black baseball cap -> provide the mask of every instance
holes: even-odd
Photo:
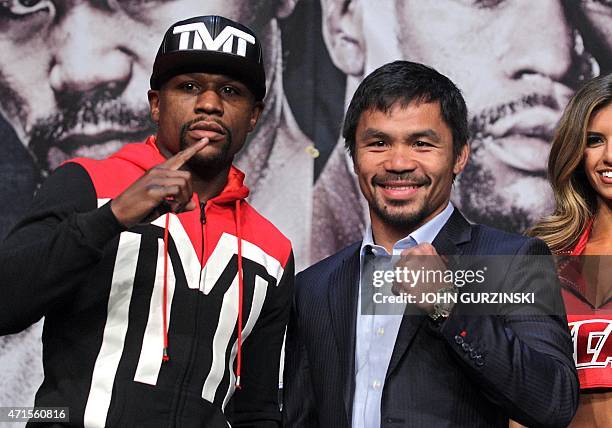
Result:
[[[261,43],[253,31],[247,27],[229,19],[219,16],[198,16],[174,23],[166,32],[156,56],[150,81],[151,88],[157,90],[165,81],[179,74],[198,72],[208,72],[228,75],[244,83],[252,92],[257,100],[262,100],[266,94],[265,75]]]

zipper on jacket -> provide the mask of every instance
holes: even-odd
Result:
[[[188,384],[193,372],[194,364],[198,350],[199,342],[198,337],[199,331],[200,293],[197,293],[197,296],[195,306],[195,313],[193,331],[194,340],[191,348],[183,377],[180,383],[181,389]],[[187,398],[185,394],[179,391],[177,401],[178,404],[174,410],[174,425],[180,425]],[[202,227],[201,228],[201,242],[202,262],[203,264],[206,256],[205,251],[205,231],[206,219],[205,210],[206,204],[201,202],[200,203],[200,219]],[[201,286],[202,280],[203,267],[200,268],[199,283]]]
[[[200,220],[203,225],[206,224],[205,203],[200,203]]]

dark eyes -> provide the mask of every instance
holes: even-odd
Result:
[[[599,135],[598,135],[590,134],[592,135],[587,135],[587,142],[586,140],[587,147],[594,147],[599,145],[603,143],[604,142],[603,138]]]
[[[412,146],[416,148],[427,148],[434,147],[432,144],[425,141],[417,140],[412,143]],[[374,141],[367,144],[369,147],[379,148],[383,148],[389,145],[388,144],[388,143],[382,140],[376,140],[378,141]]]
[[[187,93],[198,93],[203,89],[197,82],[187,81],[189,82],[184,82],[179,85],[179,88],[183,91]],[[240,95],[240,90],[233,86],[229,85],[225,85],[220,88],[219,91],[223,96],[229,96]]]
[[[386,146],[386,142],[385,142],[381,140],[377,141],[374,141],[368,144],[368,146],[373,147],[381,148]]]
[[[196,92],[199,90],[199,86],[192,82],[185,82],[180,85],[180,87],[181,89],[186,92]]]
[[[223,87],[222,86],[221,91],[222,93],[228,95],[239,95],[240,93],[240,91],[236,88],[232,86],[227,85]]]

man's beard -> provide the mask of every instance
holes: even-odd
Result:
[[[190,170],[202,178],[207,179],[215,177],[230,165],[234,159],[230,154],[230,149],[232,145],[233,138],[231,130],[219,120],[213,118],[200,116],[182,125],[181,129],[179,146],[180,150],[184,150],[190,145],[187,141],[187,133],[192,125],[201,121],[215,122],[225,130],[225,137],[223,141],[212,143],[219,146],[219,153],[208,157],[202,157],[197,154],[189,159],[186,163]]]
[[[432,211],[429,199],[425,198],[420,207],[415,207],[415,201],[390,201],[384,202],[375,195],[371,208],[382,221],[389,226],[398,229],[411,229],[421,224]],[[375,175],[371,181],[373,186],[381,186],[387,181],[399,180],[402,181],[408,181],[421,187],[428,186],[432,183],[430,178],[426,176],[418,176],[412,173],[395,174],[387,173],[383,175]],[[399,209],[404,206],[413,208],[409,210],[405,210]]]
[[[63,161],[80,154],[85,154],[90,157],[99,158],[109,155],[109,150],[115,151],[118,147],[103,147],[106,142],[117,141],[123,144],[127,142],[140,140],[155,131],[155,125],[150,119],[148,106],[135,108],[103,91],[99,91],[74,97],[68,101],[64,100],[58,112],[36,121],[29,132],[30,136],[29,148],[40,168],[45,172],[56,167]],[[86,127],[100,127],[100,132],[87,131]]]

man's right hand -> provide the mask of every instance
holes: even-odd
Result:
[[[191,200],[192,196],[191,173],[179,169],[209,142],[206,137],[197,143],[179,152],[162,163],[149,170],[117,197],[111,201],[111,209],[117,220],[127,228],[143,222],[151,222],[167,212],[179,213],[196,209],[196,203]]]
[[[425,273],[440,273],[432,275],[433,281],[431,282],[425,279],[419,280],[418,282],[408,284],[395,282],[392,288],[392,292],[396,295],[403,293],[410,294],[415,296],[415,306],[429,314],[433,313],[434,309],[434,303],[430,301],[423,301],[423,297],[428,294],[438,293],[442,289],[453,285],[443,282],[437,282],[438,278],[443,278],[447,267],[446,257],[440,256],[434,246],[428,243],[422,243],[402,251],[400,261],[396,264],[395,268],[406,269],[409,271],[421,271]]]

